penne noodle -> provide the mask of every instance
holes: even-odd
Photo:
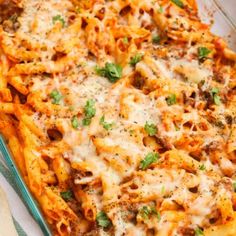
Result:
[[[222,38],[211,33],[211,26],[200,21],[197,0],[60,0],[14,0],[0,1],[0,131],[24,180],[37,201],[51,229],[53,236],[97,235],[118,236],[174,236],[202,236],[236,236],[236,117],[236,80],[235,53]]]

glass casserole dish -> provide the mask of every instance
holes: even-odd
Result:
[[[231,18],[227,16],[227,14],[219,8],[219,4],[213,1],[208,1],[198,0],[199,6],[199,12],[203,20],[209,22],[209,19],[214,19],[213,30],[214,33],[221,36],[227,40],[232,48],[235,48],[236,39],[235,34],[235,29],[234,24]],[[14,159],[8,149],[3,137],[1,137],[0,142],[0,148],[3,156],[9,169],[10,169],[16,180],[19,188],[25,201],[25,202],[29,209],[32,215],[40,226],[44,235],[51,235],[50,230],[38,206],[28,188],[25,184],[17,167],[15,164]]]

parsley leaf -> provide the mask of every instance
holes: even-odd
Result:
[[[89,118],[84,118],[82,121],[82,125],[85,126],[87,126],[91,124],[91,119]]]
[[[61,94],[58,90],[54,89],[56,90],[54,90],[50,93],[50,97],[53,99],[52,102],[54,104],[58,105],[63,96]]]
[[[149,216],[152,212],[151,207],[147,206],[143,206],[139,211],[139,214],[143,217],[141,218],[148,219],[149,217]]]
[[[157,161],[159,159],[159,155],[160,154],[156,153],[150,152],[152,153],[148,153],[145,157],[140,163],[140,169],[145,170],[153,163]]]
[[[161,194],[163,194],[164,196],[165,192],[165,186],[163,185],[161,189]]]
[[[201,231],[203,230],[199,228],[199,227],[197,227],[194,232],[195,232],[195,236],[199,236],[204,235],[203,231]]]
[[[58,21],[62,24],[63,28],[65,25],[65,21],[61,15],[57,15],[52,18],[53,24],[54,24]]]
[[[130,65],[134,67],[136,64],[142,60],[143,55],[139,53],[138,53],[133,57],[132,57],[129,63]]]
[[[160,43],[160,39],[161,39],[159,35],[154,35],[152,38],[152,43],[156,44]]]
[[[203,170],[202,171],[206,170],[206,168],[204,164],[202,164],[199,166],[199,170]]]
[[[159,212],[158,213],[154,206],[144,206],[139,210],[138,214],[144,219],[148,219],[151,215],[156,215],[158,219],[159,222],[161,218],[161,216]]]
[[[82,121],[82,123],[85,127],[86,126],[90,125],[91,121],[91,119],[95,116],[96,112],[95,105],[95,101],[93,99],[89,99],[89,101],[88,99],[84,108],[85,117]]]
[[[221,101],[220,96],[216,95],[215,94],[213,100],[214,98],[214,102],[216,105],[220,105],[221,103]]]
[[[133,130],[129,130],[129,133],[131,137],[135,132],[135,130],[131,129]]]
[[[180,0],[171,0],[174,4],[181,8],[184,8],[184,5],[182,1]]]
[[[208,55],[209,54],[211,53],[211,50],[207,49],[209,48],[203,47],[199,47],[198,50],[198,56],[199,60],[201,60],[205,59]]]
[[[161,219],[161,215],[160,212],[158,212],[156,213],[158,221],[158,223]]]
[[[108,63],[108,62],[104,65],[106,66],[102,68],[96,67],[95,69],[97,74],[104,77],[108,78],[109,81],[113,83],[114,83],[119,79],[122,77],[122,67],[120,65],[112,63]]]
[[[233,189],[235,193],[236,191],[236,182],[233,182]]]
[[[76,129],[78,128],[79,124],[79,122],[77,116],[73,116],[72,120],[71,121],[72,127]]]
[[[221,103],[221,100],[219,94],[218,96],[219,90],[218,88],[212,88],[212,90],[210,92],[211,95],[215,104],[218,105],[222,104]]]
[[[170,106],[176,104],[177,100],[176,102],[176,95],[174,94],[172,94],[166,98],[166,101],[169,107]]]
[[[102,227],[106,228],[110,226],[111,225],[111,221],[110,220],[105,212],[102,211],[98,213],[96,217],[97,224]]]
[[[96,110],[94,106],[95,105],[95,101],[93,99],[89,99],[89,101],[88,99],[84,108],[84,111],[87,118],[91,118],[95,116],[96,112]]]
[[[160,8],[158,10],[159,13],[163,13],[164,11],[163,7],[161,5]]]
[[[65,201],[69,201],[73,196],[73,192],[70,190],[62,192],[61,191],[60,195]]]
[[[157,128],[155,124],[149,123],[147,121],[144,127],[145,131],[149,134],[147,135],[154,136],[157,132]]]
[[[179,131],[180,129],[175,123],[174,127],[175,125],[175,131]]]
[[[105,116],[103,115],[100,119],[100,123],[103,127],[105,129],[108,131],[108,130],[112,129],[112,128],[114,124],[113,122],[111,123],[106,122],[105,120]]]
[[[211,93],[213,97],[214,94],[218,94],[219,93],[219,89],[217,88],[212,88]]]
[[[127,44],[129,43],[128,38],[129,37],[124,37],[123,40],[124,43]]]

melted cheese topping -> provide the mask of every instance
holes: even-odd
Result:
[[[222,45],[216,45],[218,38],[210,33],[208,27],[200,22],[193,1],[183,1],[183,8],[173,1],[132,0],[116,1],[23,0],[18,3],[23,11],[18,18],[19,26],[12,35],[1,29],[0,42],[1,52],[8,62],[9,72],[5,75],[20,94],[25,87],[24,102],[17,94],[12,102],[17,107],[14,121],[9,115],[22,149],[31,148],[37,162],[38,172],[30,176],[30,160],[25,157],[27,174],[34,180],[37,174],[43,191],[34,191],[34,185],[30,183],[31,190],[42,203],[53,196],[47,195],[49,188],[62,203],[58,203],[63,209],[49,209],[50,205],[43,207],[45,214],[55,229],[55,235],[141,235],[193,235],[199,227],[204,230],[214,225],[221,225],[233,220],[236,199],[232,184],[235,177],[235,139],[236,135],[235,118],[235,68],[222,52]],[[61,193],[73,190],[74,199],[65,199]],[[31,140],[27,139],[27,132],[32,134]],[[3,96],[2,88],[0,85],[0,95]]]

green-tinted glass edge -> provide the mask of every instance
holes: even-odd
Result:
[[[34,218],[39,225],[42,231],[45,236],[52,236],[52,234],[49,227],[44,218],[36,202],[27,187],[23,180],[19,171],[15,163],[13,158],[11,156],[10,151],[9,151],[5,142],[4,138],[0,135],[0,149],[8,167],[13,175],[16,182],[18,188],[27,207]]]

